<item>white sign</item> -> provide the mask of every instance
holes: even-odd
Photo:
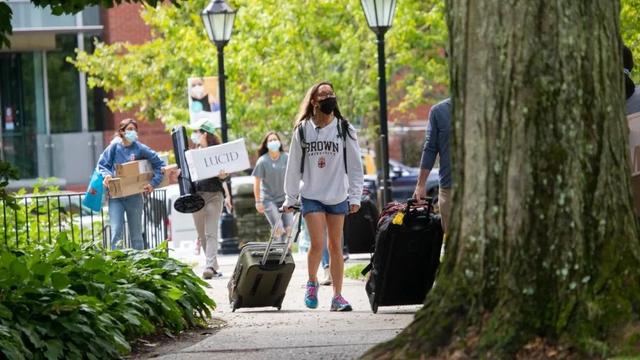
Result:
[[[250,168],[249,156],[243,138],[223,144],[211,146],[206,148],[185,151],[185,155],[190,175],[192,181],[197,181],[218,176],[222,169],[229,174]]]

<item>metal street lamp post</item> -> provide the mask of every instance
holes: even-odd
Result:
[[[221,127],[222,141],[227,143],[228,139],[227,132],[226,109],[225,86],[224,61],[224,46],[229,42],[232,32],[235,15],[235,11],[223,0],[214,0],[202,11],[201,16],[208,36],[211,42],[214,43],[217,49],[218,61],[218,74],[220,102],[221,120]]]
[[[229,42],[232,33],[235,15],[235,11],[223,0],[213,0],[208,5],[201,13],[201,17],[203,21],[208,36],[211,42],[214,43],[217,49],[218,60],[218,74],[220,105],[221,132],[223,144],[228,141],[228,130],[226,115],[225,78],[224,65],[224,46]],[[238,253],[237,227],[234,218],[232,214],[225,211],[221,214],[220,235],[220,245],[219,252],[223,254],[230,253]],[[230,179],[228,183],[230,191],[231,189]]]
[[[384,36],[387,31],[391,28],[396,9],[396,0],[361,0],[361,4],[365,14],[368,25],[377,37],[378,59],[378,83],[379,89],[380,123],[381,154],[382,176],[381,182],[382,202],[383,206],[387,204],[391,199],[391,189],[389,175],[388,127],[387,126],[387,107],[386,84]]]

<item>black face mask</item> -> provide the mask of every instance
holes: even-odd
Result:
[[[330,114],[336,109],[337,105],[337,99],[334,97],[328,97],[324,99],[320,101],[319,100],[319,105],[320,109],[324,114],[328,115]]]

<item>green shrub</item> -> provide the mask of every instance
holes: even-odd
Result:
[[[361,272],[364,268],[367,265],[363,263],[361,264],[356,264],[349,267],[345,269],[344,273],[346,277],[353,279],[360,280],[364,280],[365,278],[361,273]]]
[[[65,233],[58,236],[54,245],[40,244],[34,246],[27,251],[7,250],[0,251],[0,352],[10,359],[32,358],[37,359],[85,358],[92,359],[118,358],[130,351],[129,342],[137,337],[161,331],[177,332],[197,325],[209,317],[216,304],[206,294],[201,286],[209,286],[198,278],[189,267],[167,256],[166,243],[162,248],[148,251],[122,250],[107,252],[95,244],[81,245],[68,240]]]

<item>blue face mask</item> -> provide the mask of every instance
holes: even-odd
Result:
[[[275,151],[279,151],[281,144],[279,141],[275,140],[276,141],[269,141],[267,144],[268,151],[269,150],[275,152]]]
[[[137,131],[133,130],[127,130],[124,135],[125,139],[132,143],[137,141],[138,138]]]

